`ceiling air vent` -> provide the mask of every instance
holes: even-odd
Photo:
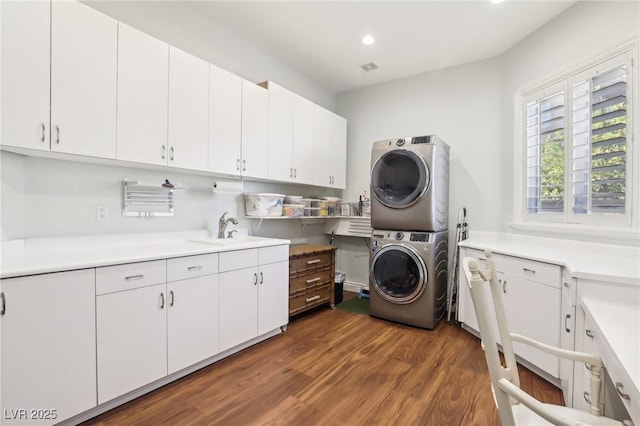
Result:
[[[374,63],[370,62],[372,63],[368,63],[361,66],[361,70],[362,69],[367,72],[372,71],[378,69],[378,66]]]

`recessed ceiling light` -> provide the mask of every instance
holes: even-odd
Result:
[[[366,45],[370,45],[374,43],[375,41],[374,37],[370,36],[372,35],[367,35],[362,38],[362,43]]]
[[[374,63],[370,62],[372,63],[368,63],[361,66],[361,70],[362,69],[367,72],[372,71],[378,69],[378,66]]]

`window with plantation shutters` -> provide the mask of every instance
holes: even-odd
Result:
[[[526,220],[577,223],[631,224],[631,148],[631,137],[632,52],[628,51],[589,67],[567,75],[564,79],[532,92],[523,98],[523,209]]]

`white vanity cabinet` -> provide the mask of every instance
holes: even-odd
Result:
[[[167,138],[169,66],[169,45],[119,21],[118,28],[117,141],[117,159],[122,160],[159,165],[167,165],[169,150]]]
[[[117,21],[79,2],[2,2],[2,105],[2,145],[107,158],[116,158],[116,92],[117,70]]]
[[[197,170],[206,171],[208,167],[209,85],[209,63],[170,45],[169,54],[168,140],[168,153],[167,158],[169,166]]]
[[[511,332],[523,335],[555,347],[560,345],[561,301],[560,296],[561,267],[555,265],[512,256],[493,254],[498,276],[498,281],[503,292],[505,311]],[[466,255],[484,259],[483,251],[461,247],[460,261],[459,312],[459,321],[476,332],[479,331],[471,297],[462,265],[462,260]],[[546,354],[520,343],[514,342],[514,353],[554,378],[560,378],[559,358]]]
[[[81,270],[4,279],[0,281],[2,307],[0,311],[2,359],[2,374],[1,379],[3,420],[10,424],[53,424],[96,406],[96,380],[95,277],[93,268]],[[20,416],[20,409],[27,410]]]
[[[220,351],[224,351],[254,338],[260,335],[286,325],[288,320],[288,244],[270,247],[233,251],[220,253],[220,272],[219,276],[220,296]]]

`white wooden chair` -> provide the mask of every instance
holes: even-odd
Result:
[[[492,391],[503,426],[540,425],[623,425],[624,423],[601,416],[599,405],[602,362],[600,358],[591,354],[565,350],[544,344],[523,336],[509,332],[502,297],[492,257],[490,251],[485,251],[487,269],[481,268],[478,260],[472,257],[463,258],[463,268],[469,284],[474,307],[478,321],[484,351],[491,378]],[[563,358],[586,363],[591,372],[591,390],[592,400],[590,413],[558,405],[543,403],[534,398],[520,388],[517,365],[512,346],[512,341],[524,343],[540,350]],[[506,366],[501,365],[498,346],[499,340],[495,330],[497,326]],[[492,308],[495,312],[495,321],[492,313]],[[494,302],[492,307],[489,298]]]

